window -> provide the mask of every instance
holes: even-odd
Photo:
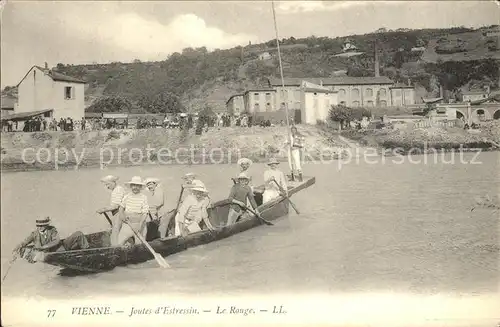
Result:
[[[355,107],[359,107],[359,101],[353,101],[352,106]]]
[[[341,100],[340,105],[345,106],[346,104],[346,102],[345,101],[342,101]]]
[[[266,104],[266,111],[271,111],[271,103],[269,102],[267,103]]]
[[[346,93],[345,89],[339,89],[338,93],[340,97],[345,97]]]
[[[371,107],[375,106],[374,105],[373,101],[367,101],[367,106]]]
[[[259,95],[259,93],[254,93],[254,96],[258,97]]]
[[[45,117],[48,118],[46,117],[51,117],[52,112],[48,111],[50,112],[45,112],[44,114],[44,118]]]
[[[64,95],[65,99],[73,99],[74,97],[74,88],[69,86],[68,86],[64,88]]]
[[[271,99],[271,93],[266,93],[265,95],[266,101],[270,101]]]
[[[383,101],[380,101],[380,106],[385,107],[387,106],[387,102],[385,100],[381,100]]]
[[[396,97],[400,97],[401,95],[401,90],[397,89],[398,90],[394,90],[395,94]]]
[[[366,96],[371,97],[373,96],[373,89],[369,88],[367,88],[365,92],[366,94]]]
[[[384,97],[386,96],[386,90],[385,88],[381,88],[379,92],[379,96]]]
[[[260,106],[257,102],[254,106],[254,112],[260,112]]]
[[[353,89],[352,90],[352,94],[353,98],[358,98],[360,93],[359,94],[359,89],[355,88]]]
[[[283,102],[280,104],[280,108],[284,110],[285,108],[285,102]]]

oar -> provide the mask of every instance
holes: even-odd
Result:
[[[291,201],[286,192],[277,182],[273,176],[272,180],[277,186],[282,194],[282,195],[290,204],[297,214],[300,214],[299,210],[296,207],[292,201]]]
[[[274,224],[267,220],[262,217],[260,213],[257,212],[248,206],[242,203],[236,202],[231,202],[241,206],[243,208],[249,211],[256,216],[264,223],[267,225],[274,225]]]
[[[156,252],[154,250],[144,238],[137,232],[135,230],[127,221],[124,222],[131,228],[133,232],[136,236],[147,248],[154,257],[157,262],[161,267],[166,268],[170,268],[170,266],[162,256]]]
[[[3,282],[7,276],[10,269],[15,261],[17,260],[18,256],[16,255],[14,255],[9,262],[5,274],[2,279],[2,284]]]
[[[107,213],[108,212],[103,212],[103,214],[107,220],[111,227],[112,226],[113,226],[112,222]]]

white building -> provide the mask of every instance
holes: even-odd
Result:
[[[86,82],[51,70],[46,67],[33,66],[17,85],[18,89],[18,105],[16,109],[16,113],[26,113],[40,110],[53,109],[53,117],[58,120],[61,118],[65,118],[69,117],[78,120],[84,117],[84,91]]]
[[[302,81],[301,86],[301,122],[308,124],[315,124],[319,121],[324,121],[328,120],[329,112],[332,106],[338,104],[337,91],[333,91],[326,87],[305,81]]]
[[[268,52],[264,52],[260,54],[259,54],[258,58],[260,59],[258,60],[268,60],[272,59],[272,55]]]

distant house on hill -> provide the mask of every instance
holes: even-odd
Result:
[[[422,52],[426,50],[426,48],[422,46],[420,47],[415,47],[411,48],[411,52]]]
[[[490,93],[486,90],[472,90],[468,91],[462,91],[462,101],[464,102],[468,102],[468,101],[472,102],[482,100],[488,98],[488,93]]]
[[[258,59],[261,60],[267,60],[272,59],[272,55],[268,52],[266,52],[268,51],[264,52],[258,55]]]
[[[85,81],[50,70],[46,63],[44,68],[37,66],[33,66],[20,81],[18,85],[18,104],[17,113],[27,113],[42,110],[53,109],[53,117],[57,119],[69,117],[73,119],[81,119],[84,115],[84,97]]]

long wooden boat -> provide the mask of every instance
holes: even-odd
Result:
[[[153,257],[144,244],[137,244],[127,248],[110,246],[110,230],[85,235],[90,245],[89,249],[45,253],[42,262],[61,267],[63,275],[68,275],[86,273],[95,273],[110,270],[118,266],[143,262],[153,259]],[[232,225],[225,226],[229,209],[230,201],[226,199],[215,203],[208,215],[213,226],[223,226],[213,231],[207,229],[182,237],[159,238],[148,242],[155,251],[164,257],[196,246],[213,242],[261,225],[262,221],[255,216],[239,221]],[[282,196],[262,205],[263,186],[258,186],[254,191],[259,210],[263,218],[269,221],[275,220],[289,213],[289,202]],[[291,182],[287,189],[290,196],[316,183],[314,177],[305,177],[302,182]],[[273,228],[271,225],[264,228]]]

